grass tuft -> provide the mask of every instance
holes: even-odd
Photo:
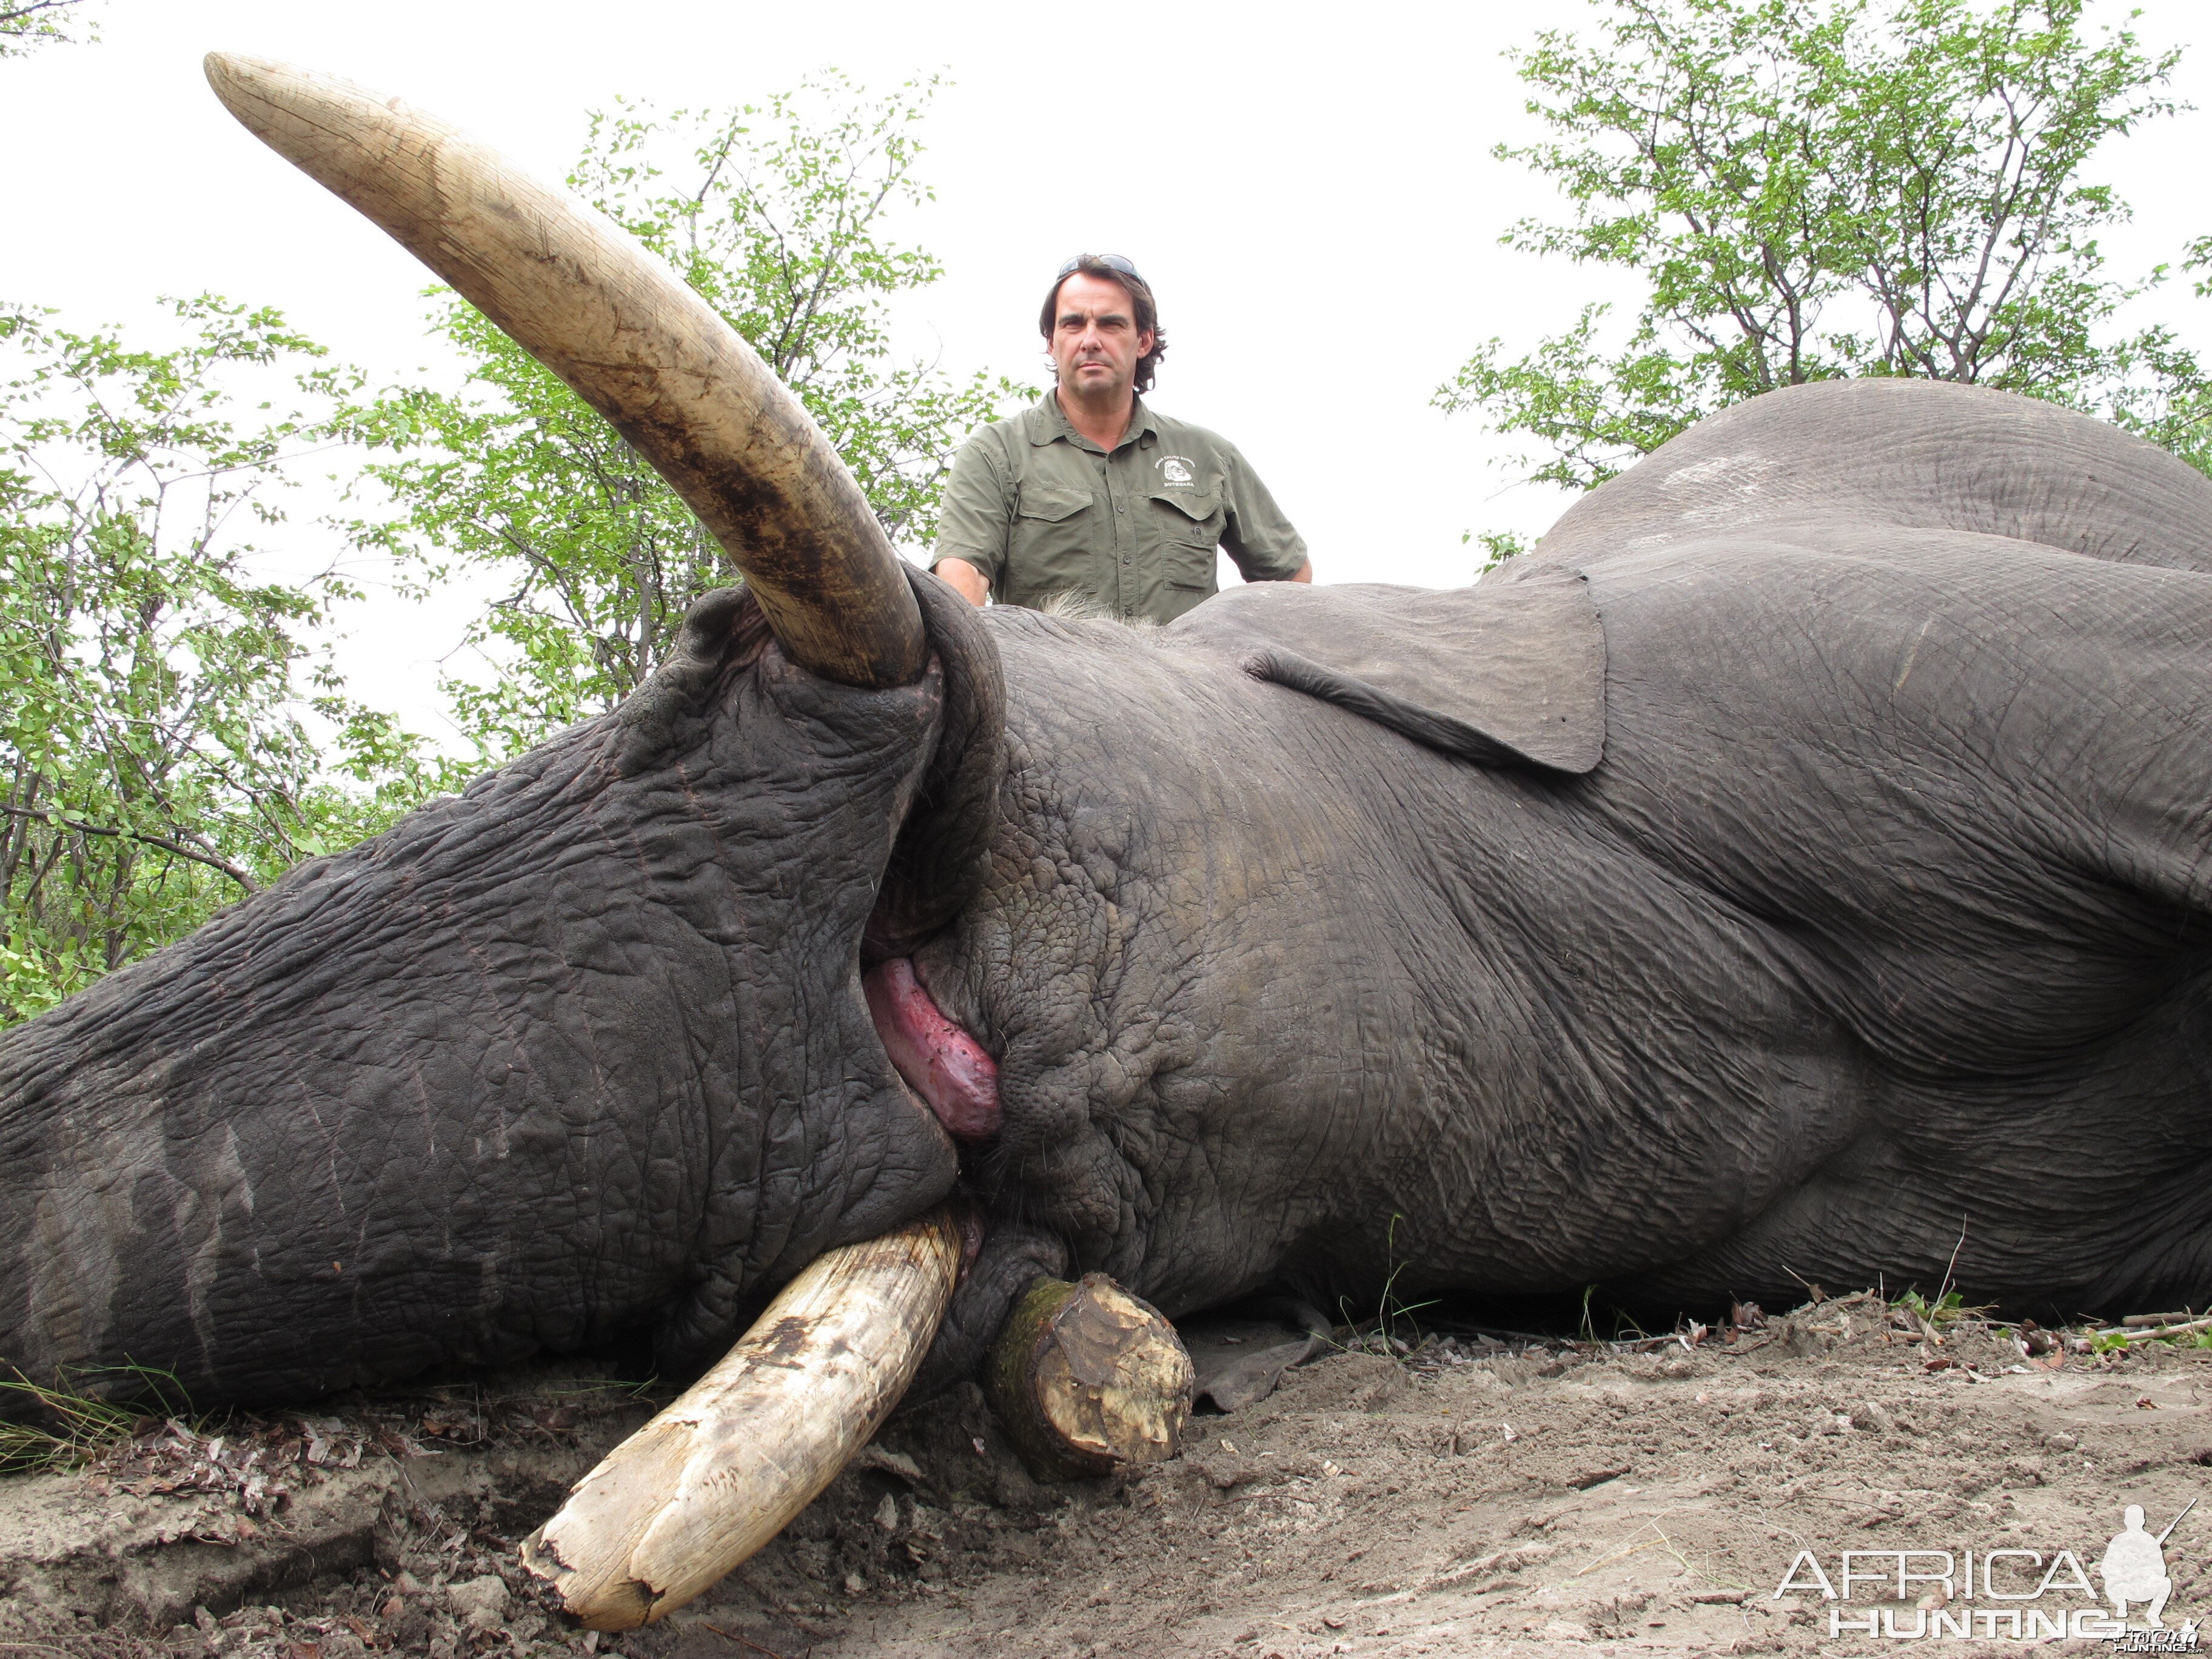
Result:
[[[1386,1258],[1390,1267],[1373,1316],[1364,1320],[1352,1314],[1348,1298],[1339,1299],[1340,1327],[1351,1326],[1355,1336],[1350,1343],[1330,1342],[1346,1352],[1365,1350],[1401,1361],[1421,1345],[1426,1335],[1414,1315],[1436,1305],[1434,1297],[1408,1304],[1395,1294],[1396,1280],[1410,1262],[1396,1257],[1395,1242],[1396,1227],[1404,1218],[1401,1214],[1392,1214],[1386,1237]]]
[[[37,1383],[14,1369],[13,1377],[0,1376],[0,1407],[9,1414],[0,1421],[0,1474],[44,1472],[77,1468],[166,1419],[181,1418],[190,1412],[189,1398],[176,1377],[166,1370],[131,1364],[60,1379],[55,1385]],[[105,1385],[112,1398],[99,1398],[80,1390],[96,1383]]]

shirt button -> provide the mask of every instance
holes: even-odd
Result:
[[[1116,500],[1115,506],[1117,513],[1126,511],[1126,502]]]

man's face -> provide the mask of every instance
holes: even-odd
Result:
[[[1136,365],[1152,348],[1154,334],[1136,330],[1132,298],[1119,284],[1079,272],[1064,280],[1059,290],[1051,350],[1060,387],[1085,400],[1117,401],[1133,388]]]

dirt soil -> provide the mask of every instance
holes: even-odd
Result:
[[[2093,1576],[2128,1504],[2142,1504],[2154,1533],[2212,1484],[2212,1350],[2150,1342],[2124,1353],[2031,1352],[2014,1330],[1964,1321],[1937,1334],[1870,1296],[1829,1300],[1739,1331],[1695,1331],[1645,1346],[1433,1336],[1406,1355],[1334,1349],[1286,1375],[1274,1395],[1231,1414],[1198,1419],[1180,1459],[1096,1482],[1042,1486],[1023,1471],[972,1389],[906,1412],[781,1538],[708,1596],[652,1630],[594,1640],[562,1626],[532,1599],[514,1546],[653,1404],[603,1378],[544,1370],[301,1417],[155,1425],[86,1470],[0,1480],[0,1656],[234,1655],[301,1659],[614,1653],[644,1659],[936,1659],[1433,1655],[1870,1651],[1892,1643],[1831,1632],[1819,1591],[1774,1595],[1801,1549],[1834,1577],[1840,1551],[2069,1549]],[[2167,1538],[2168,1626],[2212,1613],[2212,1503]],[[1914,1629],[1926,1606],[1859,1585],[1849,1611]],[[1194,1348],[1234,1352],[1237,1326],[1191,1328]],[[2021,1651],[2006,1635],[1942,1641],[1946,1652]]]

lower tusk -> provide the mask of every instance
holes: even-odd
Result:
[[[1171,1322],[1103,1274],[1091,1273],[1076,1285],[1047,1278],[1036,1282],[1011,1310],[994,1345],[986,1371],[987,1392],[1004,1428],[1032,1471],[1050,1478],[1097,1476],[1124,1464],[1165,1462],[1177,1455],[1192,1406],[1195,1378],[1192,1363]]]
[[[689,1391],[620,1445],[574,1488],[561,1510],[522,1545],[524,1565],[554,1588],[568,1612],[591,1630],[623,1631],[659,1619],[706,1590],[769,1540],[833,1480],[872,1437],[908,1387],[948,1308],[962,1261],[963,1228],[947,1206],[893,1233],[825,1253],[788,1285],[735,1347]]]

